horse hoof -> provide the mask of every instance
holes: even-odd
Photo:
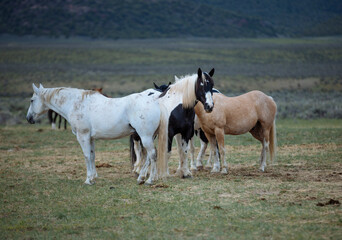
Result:
[[[188,175],[183,175],[182,177],[183,179],[192,178],[192,175],[190,174],[186,174]]]
[[[211,170],[212,168],[212,166],[208,165],[207,165],[203,168],[206,170]]]
[[[192,171],[197,171],[198,169],[198,168],[193,166],[189,169]]]
[[[202,165],[198,166],[197,165],[197,170],[200,171],[202,171],[204,169]]]
[[[226,168],[224,168],[221,170],[221,174],[225,174],[224,175],[228,174],[228,172]]]
[[[145,183],[145,180],[141,179],[137,179],[138,186],[139,185],[141,185]]]
[[[149,182],[150,181],[147,181],[143,184],[146,186],[150,186],[154,185],[153,181]]]
[[[261,168],[260,166],[260,171],[265,172],[265,167],[263,165]]]
[[[86,185],[94,185],[95,184],[95,180],[91,180],[87,179],[84,183]]]

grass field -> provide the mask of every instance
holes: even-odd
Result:
[[[339,239],[342,235],[342,207],[337,201],[342,202],[342,120],[278,120],[277,125],[278,147],[278,158],[274,164],[268,166],[265,173],[258,172],[258,160],[261,149],[260,144],[249,135],[226,137],[226,147],[230,170],[228,175],[213,175],[206,171],[195,172],[192,179],[182,179],[171,177],[151,187],[138,185],[130,170],[128,139],[101,141],[96,141],[96,165],[104,166],[97,169],[100,177],[94,186],[84,186],[86,171],[81,149],[71,131],[52,131],[48,125],[32,125],[0,126],[0,239],[44,239],[49,238],[70,239],[244,239]],[[170,165],[171,174],[176,171],[178,158],[174,149]]]

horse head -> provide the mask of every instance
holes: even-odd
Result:
[[[206,112],[210,112],[213,110],[214,104],[212,96],[213,92],[214,82],[212,78],[214,74],[215,69],[213,68],[209,73],[203,72],[199,67],[197,75],[197,80],[195,89],[196,95],[196,99],[202,103]]]
[[[44,88],[41,83],[38,89],[34,84],[32,84],[33,90],[34,91],[33,95],[31,99],[30,106],[28,110],[26,118],[29,123],[34,124],[37,119],[49,110],[49,109],[44,102],[42,95],[42,93],[44,89]]]
[[[164,92],[167,88],[168,90],[168,88],[171,84],[171,83],[170,81],[168,85],[161,85],[159,86],[154,83],[153,83],[156,90],[162,92]]]

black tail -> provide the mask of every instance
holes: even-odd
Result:
[[[48,111],[48,115],[49,123],[51,124],[53,121],[53,116],[52,118],[53,110],[49,109]]]
[[[131,167],[133,171],[134,166],[135,162],[136,164],[137,158],[134,147],[134,141],[132,140],[139,141],[141,145],[142,144],[139,136],[136,132],[131,135],[130,136],[130,151],[131,163]]]
[[[134,148],[133,135],[130,135],[129,141],[130,143],[130,150],[131,166],[131,170],[133,170],[134,166],[135,163],[137,159]]]

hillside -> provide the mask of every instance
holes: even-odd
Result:
[[[0,4],[0,34],[51,36],[55,37],[64,36],[86,36],[96,38],[149,38],[172,37],[186,37],[190,36],[203,37],[272,37],[280,35],[287,36],[313,36],[336,35],[342,34],[342,26],[341,22],[342,4],[337,0],[305,0],[301,1],[277,0],[256,0],[236,1],[214,0],[210,1],[198,0],[183,1],[179,0],[107,0],[103,1],[91,0],[79,1],[69,0],[47,1],[28,0],[24,1],[16,0],[3,0]]]

